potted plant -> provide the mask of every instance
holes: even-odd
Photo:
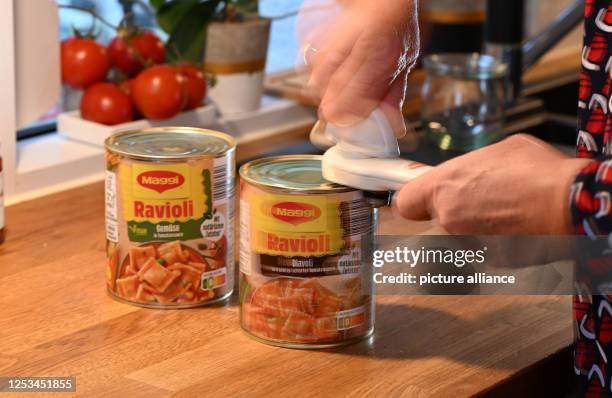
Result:
[[[270,20],[258,14],[258,0],[149,0],[155,9],[159,26],[169,34],[167,46],[170,59],[187,60],[198,63],[202,62],[206,72],[216,76],[216,83],[209,92],[209,96],[215,102],[222,114],[234,114],[259,110],[263,88],[264,71],[270,32]]]

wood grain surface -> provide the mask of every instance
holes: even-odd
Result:
[[[91,397],[152,397],[263,396],[324,397],[348,396],[463,397],[477,395],[498,396],[526,372],[541,378],[540,383],[558,383],[559,374],[549,374],[548,358],[566,350],[573,340],[570,297],[428,297],[382,296],[377,298],[376,331],[372,339],[345,348],[323,351],[302,351],[272,347],[251,340],[239,329],[236,297],[222,305],[185,310],[150,310],[119,303],[106,296],[104,279],[103,184],[95,184],[7,208],[8,241],[0,247],[0,376],[76,376],[77,395]],[[382,216],[382,229],[390,232],[426,230],[428,225],[401,223],[386,211]],[[71,395],[50,393],[54,397]]]

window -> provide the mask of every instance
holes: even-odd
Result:
[[[260,11],[262,15],[273,17],[282,15],[287,17],[274,20],[272,24],[267,64],[266,69],[268,73],[293,68],[299,48],[295,34],[295,24],[296,18],[294,14],[299,8],[303,0],[260,0]],[[136,24],[154,30],[156,25],[155,17],[146,0],[58,0],[58,6],[71,6],[91,10],[114,26],[118,24],[124,16],[125,9],[132,9],[134,19]],[[59,12],[60,20],[60,40],[71,37],[76,29],[86,33],[93,26],[97,39],[104,44],[108,43],[115,34],[113,29],[98,21],[86,12],[73,9],[61,8]],[[80,99],[80,91],[64,87],[61,99],[58,99],[58,106],[51,110],[38,121],[17,131],[18,140],[55,131],[55,116],[62,110],[70,110],[77,109]],[[164,36],[163,32],[157,30],[158,35]]]
[[[299,47],[295,32],[296,17],[293,16],[272,21],[272,25],[266,70],[269,72],[274,72],[292,68],[297,58]],[[260,0],[260,14],[271,17],[282,15],[288,15],[293,13],[298,10],[303,0]]]

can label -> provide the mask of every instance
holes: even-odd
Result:
[[[252,198],[251,222],[253,232],[253,247],[257,252],[276,256],[296,257],[300,256],[309,257],[313,256],[318,257],[340,253],[344,246],[340,214],[339,203],[324,197],[308,196],[275,195],[263,193]]]
[[[149,306],[168,307],[193,306],[225,296],[231,292],[233,285],[233,219],[234,215],[233,158],[227,156],[214,159],[204,159],[175,163],[144,162],[109,154],[107,158],[109,164],[106,176],[106,231],[108,246],[108,263],[107,267],[108,287],[113,294],[124,300]]]
[[[374,211],[364,200],[363,193],[358,191],[307,195],[276,193],[243,182],[241,186],[240,219],[241,323],[246,330],[259,337],[273,341],[298,344],[337,343],[367,334],[372,325],[372,296],[365,293],[364,284],[369,284],[367,258],[373,244],[375,223]]]

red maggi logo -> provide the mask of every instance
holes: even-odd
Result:
[[[161,194],[166,191],[179,187],[185,182],[184,176],[178,173],[171,171],[155,170],[141,173],[137,177],[138,184],[144,187],[155,191]]]
[[[306,203],[294,202],[282,202],[272,205],[271,212],[272,216],[279,220],[295,225],[315,220],[320,217],[321,211],[318,207]]]

